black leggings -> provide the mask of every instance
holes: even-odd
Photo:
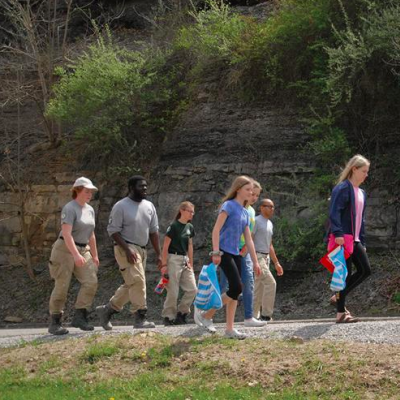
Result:
[[[368,257],[365,250],[363,246],[360,242],[354,242],[354,250],[351,256],[346,260],[346,264],[348,272],[346,280],[346,288],[342,291],[336,293],[337,305],[337,312],[341,313],[345,312],[345,302],[347,294],[350,292],[368,277],[369,277],[371,273],[371,269]],[[356,272],[352,275],[352,266],[353,262],[356,268]]]
[[[228,283],[228,289],[226,293],[231,299],[236,300],[242,291],[242,285],[240,273],[241,269],[241,256],[237,255],[233,255],[229,253],[224,252],[221,258],[221,262],[219,266],[224,273],[227,279]]]

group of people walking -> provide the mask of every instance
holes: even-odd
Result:
[[[161,251],[157,213],[153,204],[147,200],[147,180],[141,176],[133,176],[128,183],[128,195],[113,206],[107,230],[114,243],[114,254],[124,282],[106,304],[98,306],[96,310],[101,326],[106,330],[112,330],[111,318],[130,302],[134,328],[153,328],[156,324],[147,320],[146,283],[145,275],[147,255],[146,246],[149,239],[155,251],[157,267],[163,274],[168,274],[167,293],[162,313],[165,325],[185,324],[197,292],[196,282],[193,267],[193,238],[196,232],[191,222],[196,208],[189,201],[181,202],[174,221],[168,226]],[[260,201],[260,213],[257,217],[253,206],[259,199],[262,189],[258,182],[248,176],[239,176],[234,181],[221,203],[212,233],[212,250],[210,254],[213,263],[219,266],[223,304],[226,308],[226,337],[242,339],[247,336],[233,327],[239,298],[243,299],[244,311],[244,325],[250,327],[262,327],[272,318],[276,289],[276,281],[270,270],[270,260],[274,265],[278,276],[283,275],[283,269],[279,262],[272,243],[274,202],[266,197]],[[72,190],[72,200],[63,207],[61,215],[61,230],[52,250],[49,263],[50,273],[55,282],[49,305],[51,319],[49,333],[59,335],[68,333],[61,321],[72,274],[81,284],[75,306],[75,313],[70,325],[87,331],[95,328],[88,322],[88,311],[91,307],[97,288],[97,271],[99,264],[95,234],[95,217],[93,208],[88,204],[97,189],[89,179],[82,177],[75,181]],[[371,272],[365,249],[364,222],[366,195],[359,187],[368,175],[369,161],[358,154],[351,159],[341,174],[338,185],[333,189],[330,208],[330,240],[339,245],[353,244],[347,263],[348,275],[346,288],[329,299],[337,308],[337,323],[358,322],[345,307],[346,295],[363,281]],[[194,319],[197,324],[212,332],[216,331],[212,320],[217,310],[212,309],[204,313],[195,308]],[[184,292],[178,305],[179,289]],[[353,263],[357,271],[352,275]]]

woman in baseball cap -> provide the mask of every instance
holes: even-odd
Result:
[[[98,190],[88,178],[80,177],[74,183],[72,189],[72,200],[63,207],[61,214],[61,230],[57,240],[53,246],[49,263],[50,274],[55,283],[50,299],[49,305],[51,320],[48,331],[52,334],[57,335],[67,334],[68,330],[61,326],[61,319],[66,301],[69,286],[73,274],[81,285],[75,305],[75,313],[71,325],[84,330],[94,330],[93,326],[88,324],[87,311],[91,307],[97,288],[97,274],[99,263],[95,234],[95,215],[93,207],[88,204],[94,192]]]

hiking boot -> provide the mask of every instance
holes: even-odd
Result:
[[[146,316],[147,310],[145,309],[141,309],[143,310],[138,310],[133,314],[134,318],[134,323],[133,327],[136,329],[152,328],[156,328],[154,322],[150,322],[146,320]]]
[[[182,325],[187,324],[187,320],[186,320],[188,313],[184,313],[178,312],[175,321],[174,319],[174,324],[177,325]]]
[[[94,330],[94,326],[90,325],[88,322],[87,314],[87,310],[85,309],[76,309],[75,312],[73,319],[71,322],[71,326],[76,328],[80,328],[82,330],[86,331],[90,331]]]
[[[171,326],[176,325],[175,320],[173,320],[167,317],[164,317],[163,322],[165,327],[166,326]]]
[[[61,313],[59,314],[52,314],[51,316],[51,320],[50,324],[48,328],[48,332],[54,335],[62,335],[70,333],[67,329],[62,326],[61,321],[62,315]]]
[[[113,327],[110,321],[111,318],[113,314],[118,313],[118,311],[112,308],[112,306],[110,302],[106,304],[96,307],[96,312],[100,320],[100,324],[103,328],[105,330],[112,330]]]

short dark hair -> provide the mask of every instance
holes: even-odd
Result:
[[[139,181],[146,180],[146,178],[142,176],[138,175],[135,175],[131,177],[128,182],[128,190],[130,190],[135,187],[136,183]]]

